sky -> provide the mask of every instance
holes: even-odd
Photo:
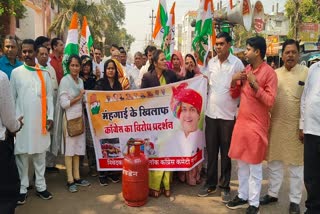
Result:
[[[124,27],[126,28],[128,33],[132,35],[135,39],[135,42],[131,46],[130,52],[134,53],[137,51],[143,51],[145,44],[145,39],[150,38],[151,30],[151,18],[152,9],[154,9],[154,16],[156,16],[157,9],[159,0],[121,0],[124,4],[126,8],[126,18]],[[183,16],[190,10],[197,10],[199,4],[199,0],[176,0],[175,15],[176,13],[176,24],[182,23]],[[279,12],[284,11],[285,0],[261,0],[264,6],[265,13],[272,13],[272,3],[276,4],[278,1],[279,5]],[[167,11],[169,11],[174,1],[175,0],[167,0]],[[229,4],[229,0],[223,0],[222,2],[223,6]],[[217,1],[213,0],[215,7],[218,1]],[[255,2],[255,0],[251,0],[251,3]],[[232,1],[236,3],[236,0]]]

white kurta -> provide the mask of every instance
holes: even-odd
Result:
[[[172,138],[161,145],[161,148],[159,152],[159,156],[164,157],[190,157],[196,154],[198,149],[202,149],[203,150],[205,142],[205,139],[204,132],[199,130],[192,132],[186,137],[184,132],[180,130],[176,132],[174,136]]]
[[[77,84],[72,80],[71,82],[70,79],[72,79],[68,76],[66,76],[61,80],[60,87],[65,88],[66,84],[70,86],[70,90],[61,90],[59,100],[61,107],[65,110],[66,116],[68,120],[76,118],[82,115],[83,117],[83,110],[82,101],[79,102],[71,106],[70,105],[72,99],[73,99],[80,94],[74,94],[71,88],[71,87],[75,87],[79,89],[79,93],[81,88],[82,90],[83,88],[83,83],[81,79],[79,77],[79,83]],[[64,152],[65,156],[84,155],[85,155],[85,130],[83,134],[77,136],[71,137],[68,135],[67,130],[65,130],[65,148]],[[66,129],[66,125],[65,128]]]
[[[49,74],[51,80],[53,93],[52,92],[53,103],[54,108],[56,105],[58,89],[58,82],[56,77],[56,73],[53,67],[49,64],[45,67],[42,67],[47,70]],[[54,141],[52,137],[51,135],[51,137],[51,146],[50,144],[49,152],[54,153],[54,156],[56,156],[56,152],[53,152],[58,150],[60,145],[59,144],[59,143]],[[53,158],[49,158],[53,155],[50,154],[47,154],[46,160],[48,165],[48,162]],[[54,114],[54,121],[57,119],[55,119],[56,117],[54,112]],[[53,130],[51,130],[51,134],[52,135],[53,134]]]
[[[18,117],[22,116],[24,117],[23,121],[24,125],[21,130],[21,131],[17,133],[16,137],[15,154],[32,154],[41,153],[47,150],[50,144],[50,134],[48,131],[44,136],[41,132],[42,127],[41,108],[41,83],[36,71],[31,71],[27,69],[24,65],[12,70],[11,78],[10,82],[16,105],[16,116]],[[52,90],[51,80],[47,71],[42,71],[45,82],[46,87],[47,105],[47,120],[53,120],[53,113],[54,111],[53,107]]]
[[[58,83],[55,70],[54,69],[49,63],[45,68],[48,72],[51,79],[52,86],[53,92],[53,101],[55,107],[57,97],[58,87]]]

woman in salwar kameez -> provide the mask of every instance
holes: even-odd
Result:
[[[63,111],[64,109],[66,120],[69,120],[83,116],[83,97],[85,92],[83,82],[81,78],[79,78],[80,66],[80,59],[78,55],[73,55],[68,58],[67,66],[70,70],[70,74],[65,75],[61,80],[59,88],[57,105],[59,118],[55,133],[56,136],[63,136],[63,140],[62,151],[65,156],[65,161],[67,176],[67,186],[69,191],[73,193],[78,191],[77,186],[89,186],[90,184],[88,181],[80,178],[79,167],[80,160],[78,156],[85,155],[85,132],[79,135],[75,136],[69,136],[66,125],[66,121],[62,119]]]
[[[166,61],[164,53],[160,50],[156,50],[154,53],[147,73],[144,74],[142,79],[141,88],[146,88],[169,84],[177,81],[177,77],[175,73],[171,70],[167,70]],[[153,197],[159,197],[162,191],[164,192],[165,196],[169,197],[171,193],[170,190],[170,183],[172,172],[168,171],[149,171],[149,195]]]

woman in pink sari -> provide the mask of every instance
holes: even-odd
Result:
[[[173,54],[172,54],[170,62],[171,62],[172,67],[171,71],[172,69],[176,74],[179,79],[183,77],[184,77],[184,72],[183,65],[184,67],[184,62],[181,52],[174,50]]]

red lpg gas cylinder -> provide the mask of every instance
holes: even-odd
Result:
[[[122,191],[125,202],[128,206],[136,207],[144,205],[147,201],[149,189],[148,184],[148,158],[140,151],[140,146],[144,144],[144,141],[139,139],[130,139],[127,144],[128,148],[127,154],[123,159],[122,182]]]

